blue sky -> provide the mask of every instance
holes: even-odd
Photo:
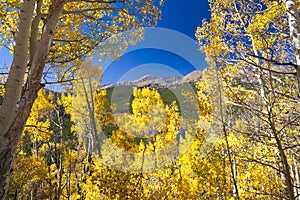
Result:
[[[204,0],[165,0],[162,10],[162,19],[157,26],[165,29],[158,29],[152,30],[148,28],[145,32],[145,41],[141,41],[137,46],[129,48],[119,60],[111,62],[103,68],[104,73],[103,84],[126,80],[133,80],[149,74],[162,77],[184,75],[196,69],[201,69],[207,66],[204,57],[198,49],[198,45],[196,43],[195,33],[197,26],[201,25],[202,19],[209,18],[208,6],[208,2]],[[5,47],[0,50],[0,63],[1,69],[3,66],[10,67],[12,56],[8,54],[8,51]]]
[[[133,47],[133,50],[128,51],[117,61],[103,67],[104,74],[103,83],[104,84],[120,81],[137,79],[142,76],[150,74],[162,77],[181,75],[185,75],[196,69],[202,69],[207,66],[204,56],[198,49],[198,45],[196,43],[195,32],[197,27],[201,25],[201,23],[204,18],[209,19],[209,10],[207,1],[199,0],[192,0],[188,1],[184,0],[166,0],[162,9],[162,20],[158,22],[158,27],[164,28],[169,30],[170,32],[146,30],[145,33],[145,40],[137,44],[140,48]],[[159,42],[161,45],[153,45],[151,49],[149,44]],[[170,34],[173,36],[173,40],[166,41],[171,37]],[[181,50],[186,52],[185,53],[177,52]],[[172,43],[175,46],[169,48]],[[148,46],[144,44],[148,42]],[[188,58],[189,56],[193,58]]]
[[[202,19],[206,18],[207,20],[209,17],[209,8],[207,0],[188,0],[190,1],[182,0],[165,0],[164,5],[162,9],[162,20],[158,24],[158,26],[172,29],[183,33],[195,39],[195,32],[197,27],[201,25]]]
[[[12,60],[12,55],[9,54],[9,50],[7,48],[3,47],[0,50],[0,72],[2,71],[6,71],[5,69],[9,68],[11,64]]]

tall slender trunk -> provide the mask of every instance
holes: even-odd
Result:
[[[18,138],[21,136],[14,134],[8,134],[13,127],[10,127],[17,113],[17,104],[20,98],[27,62],[28,47],[27,44],[29,37],[30,29],[30,25],[34,9],[35,0],[29,1],[24,1],[20,8],[18,26],[15,38],[14,56],[8,78],[5,85],[5,94],[2,105],[0,109],[0,199],[4,199],[7,193],[8,188],[8,184],[11,172],[13,163],[15,158],[15,150],[18,140],[14,140],[14,138]],[[18,131],[22,132],[23,128],[21,126]]]
[[[276,133],[274,136],[274,137],[276,141],[278,147],[280,158],[282,163],[283,171],[284,176],[286,185],[286,189],[288,193],[288,196],[290,200],[294,200],[296,199],[294,193],[294,187],[292,179],[290,172],[290,167],[285,153],[280,140],[277,135]]]
[[[60,138],[59,136],[60,141],[59,152],[59,157],[58,174],[59,176],[57,186],[57,190],[56,199],[59,200],[61,196],[63,188],[62,184],[63,170],[63,147],[64,143],[63,126],[64,126],[63,121],[63,116],[61,116],[60,108],[55,105],[54,109],[55,109],[57,120],[58,120],[57,123],[55,121],[55,125],[59,128]]]
[[[293,178],[295,181],[295,194],[296,200],[300,200],[300,179],[298,165],[297,161],[297,157],[295,155],[293,158],[293,164],[291,166],[293,173]]]
[[[296,76],[298,88],[298,96],[300,96],[300,20],[297,8],[297,3],[299,3],[295,0],[283,0],[286,6],[288,18],[289,18],[290,37],[294,50],[294,55],[296,62],[297,67],[296,68]],[[294,193],[294,187],[292,184],[292,180],[291,180],[290,181],[290,187],[288,192],[289,192],[290,199],[296,199]],[[284,152],[283,153],[284,157],[283,158],[286,163],[287,164],[283,163],[284,164],[288,174],[287,175],[290,179],[290,168],[287,162]],[[296,188],[296,192],[300,191]],[[293,197],[290,196],[294,195],[293,196]],[[298,180],[297,183],[298,185]]]
[[[18,103],[20,99],[22,87],[24,82],[24,78],[25,72],[27,66],[28,58],[28,42],[30,35],[30,28],[35,4],[35,0],[24,1],[20,8],[19,19],[17,27],[17,31],[15,35],[15,42],[13,60],[12,64],[10,69],[8,78],[5,84],[5,93],[0,111],[0,139],[2,140],[5,134],[9,129],[13,121],[16,116],[18,107]]]
[[[296,75],[298,87],[299,96],[300,94],[300,19],[298,14],[297,5],[297,1],[295,0],[283,0],[283,1],[286,5],[287,13],[289,20],[290,36],[291,40],[294,50],[295,58],[297,67],[296,68]]]
[[[260,95],[267,105],[267,110],[269,115],[268,118],[270,127],[272,131],[272,133],[275,138],[277,146],[277,148],[279,152],[280,161],[283,167],[283,175],[285,182],[286,186],[286,190],[288,194],[290,200],[294,200],[295,199],[294,194],[294,190],[292,182],[292,179],[290,175],[290,170],[288,162],[280,140],[278,137],[278,132],[277,134],[276,126],[274,121],[274,117],[272,113],[272,106],[270,102],[267,97],[265,89],[266,88],[266,84],[263,75],[263,71],[260,67],[259,71],[260,73],[258,76],[258,80],[260,87]],[[253,48],[254,54],[258,57],[260,55],[259,54],[253,42]],[[255,62],[259,65],[261,65],[261,61],[257,58]],[[253,37],[251,35],[251,40],[254,41]]]
[[[89,74],[88,73],[88,77],[84,77],[87,79],[87,82],[84,81],[82,77],[81,80],[82,86],[88,110],[89,118],[89,125],[92,133],[93,145],[92,143],[93,147],[92,150],[97,153],[100,157],[101,158],[102,157],[101,154],[102,139],[101,134],[98,129],[97,126],[95,115],[95,109],[94,94],[94,90],[91,78]]]
[[[215,109],[219,109],[219,115],[221,120],[222,132],[224,136],[225,140],[227,153],[230,165],[231,175],[233,182],[233,195],[235,200],[239,200],[240,199],[239,194],[238,183],[237,176],[237,172],[235,164],[235,162],[233,159],[228,139],[228,134],[226,126],[224,117],[225,115],[223,108],[223,103],[222,84],[219,76],[219,72],[217,66],[216,68],[217,90],[216,88],[218,99],[218,104],[214,106],[219,108],[215,108]]]
[[[239,194],[237,178],[237,174],[236,165],[234,160],[230,151],[230,148],[228,138],[228,134],[225,125],[223,125],[223,132],[225,139],[227,152],[230,165],[231,174],[233,182],[234,187],[233,190],[234,199],[237,200],[239,200]]]
[[[65,0],[55,0],[49,11],[49,14],[46,20],[44,29],[37,50],[30,67],[30,71],[27,79],[23,94],[21,94],[22,85],[25,71],[28,60],[28,44],[30,25],[36,0],[28,0],[23,3],[20,10],[19,19],[20,18],[18,32],[16,38],[16,45],[14,55],[13,63],[11,68],[9,77],[6,83],[6,91],[1,109],[0,110],[0,200],[5,199],[8,190],[9,180],[10,179],[16,154],[16,149],[24,128],[26,122],[30,113],[31,108],[36,98],[38,91],[42,88],[40,82],[48,55],[50,46],[52,41],[57,23],[64,6]],[[23,59],[21,65],[16,65],[16,63],[21,62],[19,59]],[[23,39],[25,40],[19,44],[19,43]],[[12,109],[13,114],[10,113]]]

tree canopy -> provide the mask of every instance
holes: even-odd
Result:
[[[42,80],[42,77],[44,81],[49,77],[62,81],[69,78],[71,74],[79,68],[79,63],[99,45],[110,37],[115,37],[120,32],[144,26],[150,26],[155,25],[160,16],[159,6],[163,3],[160,1],[144,0],[140,1],[114,0],[110,1],[102,0],[86,0],[82,1],[62,0],[47,0],[11,1],[9,0],[0,2],[1,10],[0,22],[1,30],[1,45],[10,49],[13,54],[13,60],[10,68],[6,70],[7,74],[1,78],[5,86],[3,99],[0,111],[0,160],[1,166],[0,183],[0,198],[4,198],[7,191],[8,183],[15,155],[15,151],[31,109],[39,91],[45,84]],[[101,52],[105,54],[109,52]]]
[[[177,84],[169,88],[127,86],[113,89],[132,95],[127,102],[111,102],[111,91],[101,88],[103,74],[101,66],[92,66],[92,60],[85,59],[97,49],[100,60],[104,56],[119,56],[119,52],[143,38],[141,26],[155,26],[160,17],[162,1],[154,0],[40,0],[16,1],[9,0],[0,2],[0,31],[2,48],[9,48],[13,56],[12,66],[0,73],[0,95],[3,99],[0,109],[0,199],[235,199],[277,199],[300,200],[300,146],[299,142],[300,132],[300,45],[299,0],[209,0],[211,18],[203,21],[195,33],[200,49],[206,56],[208,67],[201,72],[201,79],[195,83]],[[69,89],[61,93],[45,89],[44,85],[51,84],[57,82],[71,81]]]

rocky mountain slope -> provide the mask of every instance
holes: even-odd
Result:
[[[200,80],[201,76],[201,71],[197,70],[195,70],[185,76],[165,77],[163,78],[151,75],[147,75],[142,77],[139,79],[131,81],[126,81],[109,84],[104,85],[103,84],[102,89],[115,88],[113,87],[124,86],[133,86],[140,87],[161,88],[167,88],[178,84],[191,83],[195,83]]]

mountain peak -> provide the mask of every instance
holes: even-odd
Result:
[[[190,73],[183,77],[179,83],[181,84],[185,83],[189,83],[193,82],[194,83],[198,81],[199,81],[202,76],[202,72],[199,70],[195,70],[191,72]]]
[[[160,77],[152,75],[147,75],[143,76],[140,78],[134,81],[135,82],[140,82],[152,80],[160,79]]]
[[[145,75],[138,79],[130,81],[126,81],[115,83],[104,85],[103,84],[102,89],[110,88],[120,86],[129,86],[157,88],[164,87],[169,87],[178,84],[191,83],[195,83],[200,80],[200,79],[202,75],[201,71],[197,70],[195,70],[183,77],[179,76],[170,77],[166,77],[162,78],[154,75]]]

